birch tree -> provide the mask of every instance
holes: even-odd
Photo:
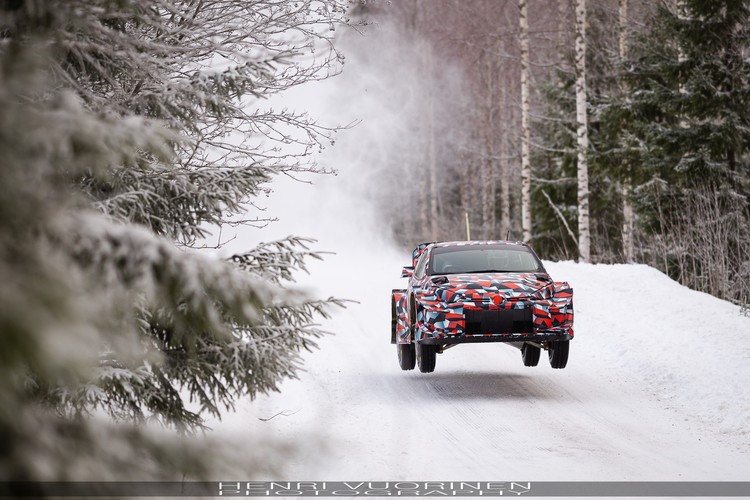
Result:
[[[438,210],[438,202],[440,198],[438,191],[438,175],[436,145],[436,125],[435,106],[436,94],[434,82],[430,77],[428,88],[428,101],[427,105],[428,111],[428,135],[427,139],[428,143],[429,200],[430,218],[429,224],[430,232],[430,238],[433,242],[438,240],[438,230],[440,222]],[[433,52],[432,47],[428,46],[425,51],[426,65],[426,75],[432,75],[434,70]]]
[[[623,257],[626,262],[634,262],[634,244],[633,240],[634,222],[634,211],[631,196],[631,187],[632,181],[630,177],[630,166],[627,157],[622,166],[624,172],[621,183],[622,207],[623,215],[622,238]],[[619,25],[618,42],[620,65],[623,66],[628,57],[628,0],[619,0],[618,17]],[[623,91],[627,96],[627,86],[623,83],[624,87]]]
[[[522,193],[521,198],[521,213],[523,237],[523,241],[529,242],[532,237],[531,190],[531,156],[530,145],[531,135],[529,89],[529,48],[527,0],[519,0],[519,18],[521,53],[521,110],[522,117],[521,180]]]
[[[576,27],[575,50],[575,60],[576,80],[575,84],[576,94],[577,148],[578,209],[578,233],[579,253],[581,261],[590,262],[589,197],[589,185],[587,157],[589,144],[588,135],[586,70],[586,0],[576,0],[575,7]]]
[[[496,239],[496,185],[498,177],[496,173],[497,160],[495,146],[498,126],[497,122],[499,105],[496,101],[499,87],[498,81],[499,75],[497,62],[488,56],[484,62],[484,68],[479,70],[482,83],[485,88],[484,105],[480,107],[482,114],[480,119],[483,153],[479,159],[481,195],[482,233],[483,239]]]
[[[500,172],[500,238],[508,238],[510,233],[511,225],[510,200],[510,192],[511,174],[510,170],[509,153],[510,149],[509,144],[511,139],[506,132],[501,139],[500,148],[501,165]],[[513,115],[513,111],[507,104],[509,90],[505,89],[502,93],[501,109],[502,111],[502,122],[505,127],[514,122]]]
[[[541,245],[537,223],[548,217],[549,210],[531,175],[531,164],[536,175],[547,167],[533,158],[542,151],[554,156],[561,148],[548,145],[540,136],[538,122],[547,118],[540,105],[535,109],[535,96],[542,92],[551,71],[572,68],[572,64],[562,64],[558,43],[564,42],[573,50],[572,27],[566,26],[570,0],[541,0],[535,3],[499,2],[494,0],[444,1],[405,0],[401,2],[369,2],[367,6],[380,6],[383,27],[395,22],[406,24],[411,40],[397,49],[404,54],[414,51],[426,54],[431,46],[436,71],[387,85],[408,97],[416,86],[418,96],[427,97],[430,85],[437,85],[434,115],[438,117],[436,131],[437,196],[440,236],[465,237],[465,212],[469,213],[475,237],[505,237],[509,234],[518,239],[534,238],[534,244]],[[408,245],[416,234],[429,235],[431,226],[430,201],[434,196],[430,183],[429,149],[422,147],[431,112],[426,108],[408,136],[417,161],[401,162],[402,167],[416,172],[413,182],[390,188],[385,196],[415,204],[414,210],[388,211],[398,227],[413,225],[413,231],[399,231],[399,239]],[[459,91],[446,93],[443,75],[460,70]],[[576,114],[573,108],[551,119],[566,129]],[[575,204],[566,202],[558,207],[566,217],[575,217]],[[566,172],[559,187],[567,196],[570,173]],[[521,30],[520,11],[524,5],[525,28]],[[545,220],[545,238],[553,240],[548,226]],[[383,78],[388,79],[395,71],[386,70]],[[420,22],[415,22],[416,11],[420,11]],[[462,98],[470,102],[457,106]],[[461,205],[462,211],[448,209]],[[522,72],[526,85],[520,85]],[[562,166],[561,154],[555,159]],[[620,234],[619,218],[615,230]],[[541,210],[537,198],[545,204]],[[394,201],[387,205],[394,206],[401,201]],[[396,141],[394,149],[403,147]],[[555,194],[552,201],[560,203]]]

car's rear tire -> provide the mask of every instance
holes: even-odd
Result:
[[[521,353],[523,362],[525,366],[533,367],[538,365],[540,357],[540,348],[532,344],[524,343],[521,349]]]
[[[434,371],[436,363],[437,345],[432,345],[420,343],[416,343],[416,360],[420,372],[425,373],[430,373]]]
[[[569,355],[569,347],[570,341],[564,340],[562,341],[551,341],[549,347],[549,359],[551,367],[555,369],[562,369],[566,367]]]
[[[414,344],[397,344],[398,361],[401,369],[406,371],[414,369],[416,364],[416,357]]]

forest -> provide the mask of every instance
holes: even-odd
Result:
[[[402,180],[385,192],[373,193],[385,219],[392,222],[395,239],[407,247],[422,241],[466,239],[468,230],[474,239],[517,239],[529,242],[544,259],[608,263],[639,262],[654,266],[685,285],[743,305],[750,296],[750,108],[748,1],[536,0],[503,1],[481,0],[427,2],[415,1],[362,3],[357,11],[385,25],[403,49],[384,57],[366,56],[386,68],[411,68],[401,92],[388,94],[403,108],[402,141],[386,155],[372,154],[372,161],[385,177]]]

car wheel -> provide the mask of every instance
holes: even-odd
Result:
[[[434,371],[436,363],[437,345],[432,345],[420,343],[416,343],[416,359],[420,372],[425,373],[430,373]]]
[[[415,349],[414,344],[397,344],[398,360],[400,366],[402,370],[411,370],[415,368],[416,360]]]
[[[565,368],[569,357],[569,341],[551,341],[549,349],[549,358],[552,368],[559,369]]]
[[[524,365],[530,367],[537,366],[540,358],[540,353],[541,351],[539,347],[526,343],[524,343],[521,349],[522,358]]]

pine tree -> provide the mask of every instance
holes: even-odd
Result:
[[[544,148],[537,148],[533,158],[535,169],[535,182],[532,199],[534,215],[534,250],[547,259],[575,259],[578,255],[578,242],[576,229],[577,219],[577,190],[576,139],[574,75],[560,72],[558,85],[553,84],[542,87],[542,93],[545,102],[544,119],[534,122],[534,133],[540,144],[544,144]]]
[[[619,151],[613,150],[612,156],[630,164],[640,226],[645,238],[644,258],[685,283],[723,297],[740,300],[749,293],[746,271],[750,266],[748,223],[750,219],[750,69],[746,55],[750,45],[750,6],[744,1],[691,1],[680,2],[679,9],[658,8],[647,24],[646,32],[635,40],[625,74],[628,90],[626,99],[611,101],[604,108],[603,119],[612,137],[622,145]],[[716,229],[720,234],[708,235]]]
[[[628,113],[624,123],[642,144],[643,159],[648,162],[648,174],[687,184],[707,177],[735,183],[737,175],[742,176],[743,158],[750,144],[747,117],[741,110],[748,108],[750,89],[747,84],[749,68],[742,55],[750,42],[750,30],[745,26],[750,10],[743,1],[712,1],[708,2],[683,2],[686,10],[684,17],[661,6],[651,20],[649,32],[639,40],[629,63],[628,83],[633,86],[625,107],[615,109]]]
[[[260,108],[257,101],[299,84],[336,74],[341,58],[331,43],[334,28],[344,21],[346,5],[340,0],[210,0],[199,2],[176,0],[69,0],[47,1],[21,0],[0,5],[0,275],[0,354],[0,480],[121,479],[169,478],[204,474],[228,461],[195,445],[166,440],[141,427],[115,426],[87,417],[98,411],[127,423],[156,421],[185,433],[201,429],[205,414],[219,415],[239,398],[277,390],[281,379],[297,376],[301,350],[314,348],[322,332],[314,323],[337,301],[312,299],[286,287],[308,258],[319,258],[305,239],[295,237],[262,245],[225,262],[189,248],[212,228],[241,213],[277,173],[302,170],[322,171],[308,160],[310,152],[325,145],[332,130],[319,126],[306,115]]]

